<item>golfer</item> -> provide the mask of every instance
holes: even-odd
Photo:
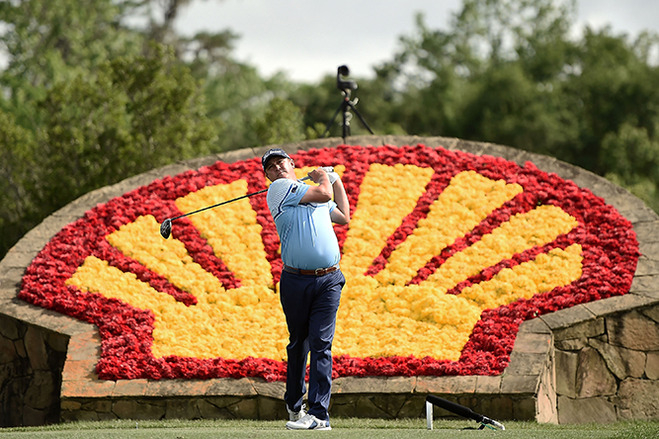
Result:
[[[331,430],[328,411],[332,384],[332,357],[331,350],[335,328],[336,316],[345,279],[339,267],[340,251],[332,223],[347,224],[350,219],[350,208],[344,186],[338,175],[319,168],[307,174],[318,186],[311,186],[297,180],[294,170],[294,162],[283,149],[270,149],[262,156],[262,164],[266,177],[272,182],[267,193],[267,202],[280,238],[283,266],[280,284],[280,298],[289,331],[288,360],[285,399],[289,416],[286,428],[294,430]],[[308,413],[303,403],[307,356],[310,352]]]

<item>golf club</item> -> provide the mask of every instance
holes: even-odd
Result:
[[[171,218],[165,219],[160,226],[160,234],[164,239],[168,239],[171,234],[172,228],[172,222],[178,219],[202,212],[211,209],[236,201],[253,196],[266,192],[267,188],[258,191],[231,199],[187,213]],[[334,167],[321,167],[326,172],[333,172]],[[310,180],[309,175],[299,180],[303,181]]]
[[[427,428],[432,431],[433,424],[432,405],[436,405],[444,409],[466,418],[474,420],[481,424],[479,430],[487,426],[490,428],[495,429],[505,430],[504,425],[481,414],[475,412],[469,408],[434,395],[427,395],[426,400],[426,406]]]

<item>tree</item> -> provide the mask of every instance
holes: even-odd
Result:
[[[456,14],[447,30],[432,30],[426,26],[422,16],[417,17],[417,34],[401,38],[402,48],[392,60],[377,69],[377,80],[399,88],[390,102],[394,108],[388,114],[407,132],[422,135],[440,135],[495,142],[553,156],[605,176],[609,176],[627,187],[651,205],[656,207],[659,184],[656,173],[617,150],[633,151],[653,165],[659,121],[659,69],[651,57],[659,47],[659,38],[656,33],[644,32],[633,42],[625,35],[613,35],[609,27],[596,31],[586,28],[582,36],[575,39],[571,32],[574,21],[575,1],[525,0],[465,0],[462,9]]]
[[[600,156],[600,165],[602,169],[606,169],[604,176],[615,183],[627,188],[635,195],[642,199],[655,211],[659,213],[659,140],[656,136],[659,125],[654,127],[654,136],[649,135],[648,130],[625,122],[616,133],[608,133],[602,141],[602,152]]]
[[[200,84],[190,73],[186,66],[161,45],[148,43],[147,33],[132,29],[124,23],[126,15],[146,2],[111,0],[93,0],[81,8],[80,2],[70,0],[24,0],[0,3],[0,50],[8,61],[0,76],[2,95],[0,102],[0,156],[3,161],[0,171],[4,178],[0,217],[4,234],[0,249],[1,254],[33,225],[55,209],[90,190],[174,161],[209,153],[216,131],[207,118]]]
[[[0,110],[0,207],[0,228],[2,232],[0,236],[0,256],[16,242],[16,238],[37,224],[34,201],[29,192],[34,185],[37,171],[32,165],[35,143],[32,134],[15,123],[14,117],[10,114]]]
[[[79,77],[72,81],[57,83],[40,105],[44,121],[39,133],[39,149],[46,161],[40,180],[45,182],[40,191],[42,205],[54,209],[93,189],[114,183],[126,177],[182,159],[191,158],[210,153],[215,132],[206,116],[200,87],[185,67],[175,60],[172,53],[162,48],[155,50],[156,56],[147,58],[143,56],[119,57],[100,66],[95,77]]]
[[[278,98],[274,98],[270,102],[263,116],[255,121],[255,130],[261,145],[268,145],[299,141],[304,139],[304,129],[301,111],[289,100]]]

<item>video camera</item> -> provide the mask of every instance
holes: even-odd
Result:
[[[337,74],[337,88],[344,93],[349,94],[349,90],[354,90],[358,88],[357,83],[354,81],[346,78],[350,73],[349,69],[346,65],[342,65],[338,67]]]

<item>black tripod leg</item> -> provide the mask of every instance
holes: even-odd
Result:
[[[335,112],[332,118],[326,126],[326,129],[322,137],[326,137],[329,132],[332,125],[334,124],[339,113],[344,107],[344,103],[341,103]]]
[[[347,103],[350,107],[355,113],[358,117],[361,122],[365,127],[371,134],[375,134],[374,133],[365,120],[356,108],[352,103],[348,101]]]

